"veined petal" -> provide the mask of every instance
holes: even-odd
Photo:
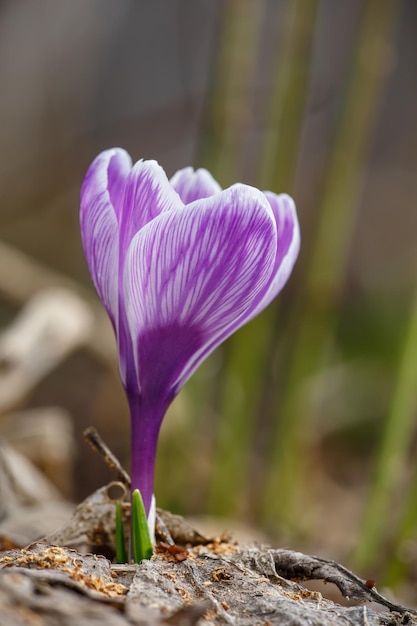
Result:
[[[202,168],[195,170],[191,167],[187,167],[176,172],[170,180],[171,185],[179,195],[183,203],[187,205],[196,200],[212,196],[222,191],[221,187],[208,171]]]
[[[81,191],[81,197],[80,220],[82,241],[86,258],[95,287],[116,329],[118,316],[118,258],[119,254],[118,235],[118,223],[117,216],[121,209],[121,205],[123,188],[126,177],[131,167],[131,160],[129,156],[124,150],[115,148],[102,153],[94,160],[86,174]]]
[[[251,315],[252,318],[259,314],[265,308],[266,308],[282,289],[287,281],[290,275],[298,255],[300,247],[300,233],[295,204],[292,198],[286,194],[277,195],[272,192],[266,191],[265,195],[270,204],[276,221],[278,242],[272,280],[269,288],[261,301]]]
[[[119,218],[119,312],[118,337],[119,367],[122,380],[128,394],[139,392],[140,384],[137,372],[137,365],[135,351],[127,319],[126,306],[124,301],[126,296],[123,287],[123,275],[126,253],[133,236],[144,226],[165,211],[184,208],[178,195],[172,188],[163,169],[155,160],[139,160],[131,169],[125,181],[122,203],[122,212]]]
[[[144,226],[162,213],[176,209],[184,208],[180,198],[169,182],[164,170],[155,160],[141,160],[136,163],[128,174],[124,190],[123,207],[123,213],[120,219],[120,233],[121,255],[125,254],[133,236]]]
[[[277,253],[277,228],[273,213],[265,195],[250,186],[236,185],[221,193],[193,203],[184,210],[173,210],[160,215],[141,230],[133,239],[126,258],[124,281],[125,302],[131,335],[137,340],[136,362],[142,397],[160,397],[175,393],[205,357],[222,341],[250,318],[252,312],[263,298],[269,287]]]

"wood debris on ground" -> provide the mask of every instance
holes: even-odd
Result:
[[[138,564],[116,565],[100,554],[104,549],[108,555],[114,536],[114,500],[110,496],[113,484],[99,490],[77,507],[73,517],[60,531],[28,546],[0,551],[0,626],[58,626],[74,624],[85,626],[100,622],[101,626],[160,626],[171,624],[186,626],[232,624],[238,626],[308,625],[312,626],[417,624],[417,613],[397,605],[382,597],[375,588],[334,562],[288,550],[273,549],[269,547],[240,545],[228,537],[206,538],[192,528],[180,517],[159,510],[159,516],[165,532],[159,537],[152,559]],[[336,603],[303,586],[303,580],[321,579],[337,586],[343,596],[352,600],[348,606]],[[117,483],[121,495],[125,487]],[[127,504],[125,511],[127,521],[129,513]]]

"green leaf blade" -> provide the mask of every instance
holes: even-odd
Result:
[[[122,506],[119,500],[116,503],[116,527],[115,531],[116,539],[116,557],[117,563],[124,564],[122,563],[127,563],[128,559],[125,544],[125,538],[123,525],[122,514]]]
[[[135,489],[132,494],[132,514],[131,518],[132,536],[131,534],[133,559],[135,563],[139,563],[143,560],[152,558],[153,553],[153,549],[148,526],[147,518],[141,494],[139,490]]]

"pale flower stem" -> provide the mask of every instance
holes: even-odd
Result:
[[[388,54],[393,36],[400,5],[396,1],[382,2],[373,0],[366,4],[351,74],[343,116],[336,133],[334,147],[330,156],[313,247],[299,305],[299,314],[295,331],[294,348],[288,364],[287,385],[279,406],[279,421],[266,488],[263,494],[263,520],[272,523],[294,524],[294,497],[300,497],[301,475],[306,476],[306,443],[311,437],[309,430],[312,420],[312,397],[305,385],[327,360],[327,351],[332,343],[333,330],[336,322],[338,297],[342,291],[354,225],[367,162],[382,96],[389,74],[390,63]]]
[[[229,358],[221,373],[224,378],[225,391],[219,408],[222,417],[219,421],[209,499],[209,511],[214,514],[229,515],[234,513],[254,515],[254,503],[250,493],[254,476],[255,450],[260,424],[259,407],[263,404],[260,396],[268,392],[262,374],[270,369],[276,353],[270,350],[271,337],[275,338],[277,303],[273,303],[260,317],[238,332],[229,342]],[[310,61],[316,13],[318,1],[312,0],[305,6],[300,0],[290,4],[285,19],[285,25],[282,29],[285,37],[284,48],[277,46],[278,62],[273,64],[273,92],[267,109],[265,125],[268,129],[261,157],[261,168],[256,177],[261,180],[261,187],[271,188],[276,191],[291,190],[294,179],[300,138],[308,89]]]
[[[271,79],[273,88],[264,125],[271,131],[266,134],[258,175],[258,183],[261,187],[274,189],[279,192],[286,188],[290,193],[294,190],[298,164],[301,137],[304,124],[314,57],[313,53],[318,14],[319,2],[314,0],[306,4],[301,0],[288,3],[284,17],[282,29],[282,41],[277,48],[277,59],[273,66],[273,75]],[[282,322],[282,318],[279,303],[275,301],[262,316],[261,320],[268,330],[263,346],[264,361],[263,366],[253,370],[253,376],[259,381],[251,427],[252,450],[247,473],[249,488],[249,500],[252,510],[262,508],[264,501],[262,491],[265,475],[269,467],[268,456],[270,433],[281,418],[280,397],[285,383],[282,379],[282,371],[277,373],[277,364],[281,358],[282,343],[279,339],[279,332]],[[304,242],[307,235],[303,234]]]
[[[210,144],[203,144],[199,157],[202,163],[209,167],[224,184],[228,184],[235,178],[241,178],[245,153],[242,148],[245,144],[252,113],[254,89],[266,4],[265,0],[234,0],[225,5],[222,21],[218,58],[213,72],[214,86],[206,117],[202,126],[212,128]],[[246,364],[240,356],[237,364],[233,354],[228,359],[230,352],[241,353],[240,337],[248,334],[243,328],[222,350],[225,361],[211,381],[211,388],[206,401],[207,412],[216,423],[206,428],[207,436],[203,446],[211,461],[205,468],[195,467],[200,476],[201,491],[208,494],[208,511],[218,514],[227,514],[236,509],[236,502],[241,491],[248,451],[249,437],[252,430],[253,401],[248,401],[253,386],[244,372],[250,371],[253,355],[245,354]],[[243,382],[243,394],[235,394],[236,384],[240,389]],[[258,368],[252,382],[258,383]],[[202,465],[194,453],[194,464]],[[201,411],[201,400],[194,410]],[[196,434],[193,440],[197,442],[201,439]]]
[[[218,421],[218,429],[216,435],[215,453],[208,502],[208,513],[225,516],[249,514],[241,494],[247,494],[249,490],[248,469],[250,465],[250,455],[258,421],[253,419],[257,408],[261,383],[260,379],[264,364],[264,356],[269,342],[269,329],[265,322],[264,313],[240,330],[233,339],[230,346],[229,358],[223,371],[225,391],[222,395],[220,406],[222,419]]]
[[[363,569],[371,564],[379,552],[392,520],[390,513],[394,504],[399,505],[396,495],[401,488],[401,483],[407,469],[407,459],[415,430],[415,417],[417,405],[417,297],[416,297],[405,339],[398,371],[397,381],[394,389],[376,464],[374,478],[370,493],[355,558],[356,567]],[[401,502],[406,502],[397,540],[397,544],[410,537],[411,531],[414,531],[417,518],[417,472],[414,468],[414,478],[409,491],[408,498],[405,494],[401,494]],[[395,573],[397,566],[394,561],[389,576],[395,580]]]
[[[284,190],[292,194],[299,152],[299,144],[304,118],[309,86],[317,12],[319,4],[318,0],[310,0],[306,3],[302,0],[292,0],[282,22],[282,42],[277,48],[277,59],[273,66],[273,75],[271,81],[273,87],[266,117],[265,125],[268,130],[265,136],[265,140],[260,160],[260,169],[258,175],[258,184],[260,188],[271,189],[279,193]]]
[[[232,181],[241,177],[243,148],[246,142],[246,136],[251,114],[252,94],[257,68],[258,55],[262,32],[262,23],[266,4],[265,0],[229,0],[223,7],[217,56],[212,72],[212,87],[206,113],[203,119],[201,135],[203,139],[198,157],[199,163],[210,169],[224,186],[228,186]]]

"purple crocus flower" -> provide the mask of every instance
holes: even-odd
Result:
[[[120,373],[126,391],[131,413],[131,464],[132,488],[140,488],[148,516],[152,507],[154,466],[158,434],[164,414],[175,396],[197,367],[221,342],[265,308],[283,287],[290,274],[299,250],[299,229],[294,203],[289,196],[263,192],[239,183],[223,191],[207,170],[186,168],[176,173],[170,181],[157,162],[142,160],[133,165],[125,150],[114,148],[101,153],[90,166],[82,186],[80,215],[83,246],[93,281],[112,322],[117,337]]]

